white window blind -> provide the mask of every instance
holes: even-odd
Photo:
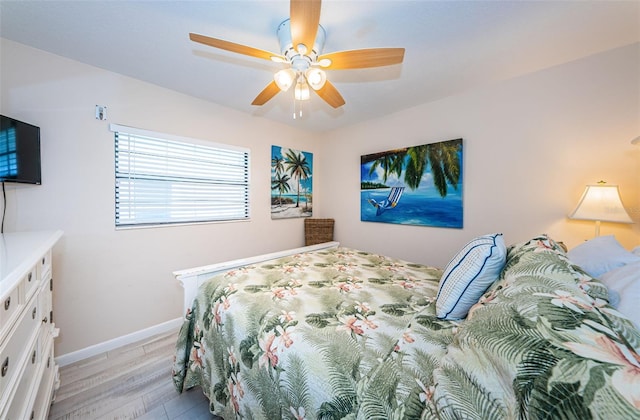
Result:
[[[249,218],[249,149],[217,144],[213,146],[198,143],[173,136],[112,124],[111,129],[115,134],[115,222],[117,227],[220,221],[245,220]]]

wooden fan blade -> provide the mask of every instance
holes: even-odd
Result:
[[[277,57],[284,59],[280,54],[276,54],[271,52],[251,47],[227,41],[206,36],[193,33],[189,33],[189,37],[192,41],[196,42],[217,48],[241,54],[262,59],[269,60],[273,57]]]
[[[315,91],[319,96],[330,105],[335,108],[337,108],[345,104],[345,101],[334,85],[327,80],[322,88]]]
[[[253,100],[252,105],[256,105],[258,106],[263,105],[281,91],[275,82],[276,81],[272,81],[271,83],[267,85],[265,89],[259,93],[257,97]]]
[[[318,57],[318,61],[325,59],[331,60],[331,64],[326,69],[336,70],[343,69],[351,69],[366,68],[384,66],[402,63],[404,56],[405,48],[373,48],[371,49],[365,49],[345,51],[330,53]]]
[[[305,45],[307,49],[308,54],[313,48],[320,20],[321,0],[291,0],[290,7],[290,25],[293,48],[296,49],[299,44]]]

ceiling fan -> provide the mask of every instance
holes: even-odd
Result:
[[[345,51],[322,54],[325,38],[324,28],[319,24],[321,7],[321,0],[290,0],[290,18],[282,22],[277,30],[281,53],[279,54],[219,39],[193,33],[188,34],[192,41],[225,50],[258,58],[286,64],[286,68],[275,73],[274,78],[253,100],[252,105],[263,105],[281,91],[286,91],[293,85],[295,100],[309,100],[309,87],[331,106],[337,108],[345,104],[344,99],[332,83],[328,81],[324,70],[358,69],[391,65],[402,63],[404,55],[404,48],[375,48]]]

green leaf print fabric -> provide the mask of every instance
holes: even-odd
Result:
[[[451,419],[532,418],[640,418],[640,362],[638,355],[640,336],[632,324],[607,304],[607,288],[570,264],[563,252],[550,238],[543,236],[510,248],[505,269],[463,321],[443,321],[435,316],[435,299],[442,270],[347,248],[314,251],[240,268],[216,276],[202,286],[187,315],[177,341],[173,377],[178,392],[199,385],[210,400],[210,410],[226,419],[410,419],[433,418]]]
[[[541,236],[524,243],[511,246],[508,250],[507,261],[499,280],[492,285],[470,312],[434,373],[434,405],[441,418],[521,419],[640,419],[640,334],[631,322],[609,305],[606,287],[569,261],[560,246],[547,236]]]

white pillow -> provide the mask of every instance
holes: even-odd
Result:
[[[637,328],[640,328],[640,310],[638,306],[640,303],[640,262],[631,263],[610,271],[602,275],[599,279],[612,291],[619,295],[619,301],[616,309],[631,320],[635,324]]]
[[[622,247],[613,235],[596,237],[581,244],[570,250],[567,254],[568,258],[575,264],[579,266],[583,269],[590,275],[597,278],[604,273],[630,263],[640,261],[640,256],[633,254]]]
[[[466,317],[469,310],[479,299],[489,286],[498,278],[506,260],[506,249],[502,234],[492,234],[478,237],[465,245],[447,265],[440,281],[436,304],[436,315],[442,319],[462,319]]]

